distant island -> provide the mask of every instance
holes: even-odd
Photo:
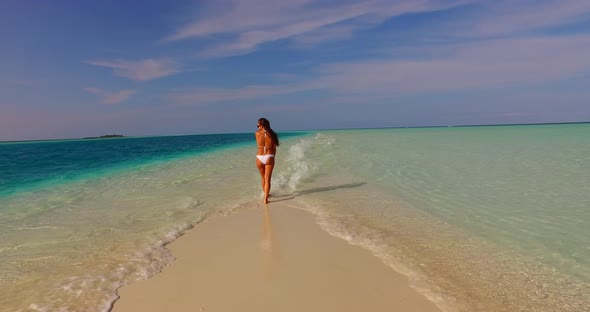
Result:
[[[85,137],[82,139],[94,139],[111,138],[122,138],[126,136],[122,135],[116,134],[111,134],[109,135],[104,135],[96,137]]]

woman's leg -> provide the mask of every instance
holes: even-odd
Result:
[[[256,165],[260,173],[261,177],[261,183],[262,189],[264,192],[265,186],[265,165],[261,163],[261,162],[257,157],[256,159]]]
[[[264,189],[264,203],[268,203],[268,198],[270,193],[272,172],[274,168],[274,157],[268,160],[270,161],[265,165],[264,174],[263,191]]]

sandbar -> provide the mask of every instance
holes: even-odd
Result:
[[[157,311],[353,311],[408,311],[441,312],[437,306],[411,287],[406,277],[390,268],[367,250],[330,235],[317,224],[313,214],[297,208],[297,202],[292,199],[274,201],[268,204],[253,203],[228,216],[218,216],[201,223],[167,246],[176,260],[152,277],[120,288],[118,292],[120,299],[115,302],[112,311],[116,312]]]

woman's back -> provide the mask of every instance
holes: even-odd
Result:
[[[268,134],[266,130],[261,130],[256,132],[256,139],[258,146],[258,150],[257,155],[276,154],[276,145],[270,135],[271,134]]]

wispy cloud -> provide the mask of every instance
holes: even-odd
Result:
[[[316,87],[306,83],[298,83],[300,84],[278,85],[256,85],[248,86],[236,89],[210,88],[196,88],[191,90],[174,92],[168,95],[169,99],[176,103],[184,105],[202,104],[216,102],[220,102],[236,100],[244,100],[269,97],[317,89]]]
[[[122,60],[96,60],[86,61],[86,63],[97,66],[113,68],[115,75],[138,81],[145,81],[172,75],[178,72],[178,64],[171,59],[165,58],[163,59],[148,59],[136,61]]]
[[[293,38],[293,42],[295,46],[306,47],[312,46],[327,42],[343,40],[351,38],[353,35],[354,31],[359,28],[352,25],[337,25],[335,26],[330,26],[321,28],[315,31],[302,34],[298,35]]]
[[[134,90],[123,90],[116,92],[109,92],[98,88],[92,87],[88,87],[83,89],[85,92],[99,96],[101,100],[101,103],[106,104],[117,104],[123,102],[128,99],[132,95],[137,92]]]
[[[568,24],[587,19],[590,12],[590,1],[584,0],[570,0],[566,1],[554,0],[532,0],[520,1],[503,0],[499,1],[491,1],[481,2],[483,9],[481,14],[477,15],[475,20],[473,21],[474,25],[468,32],[478,36],[511,35],[524,33],[528,31],[537,30],[555,26]]]
[[[393,94],[403,92],[450,91],[500,86],[508,86],[539,83],[570,77],[590,69],[590,36],[581,36],[565,37],[540,37],[536,38],[491,40],[479,42],[454,45],[450,54],[446,51],[444,57],[413,61],[391,59],[358,61],[325,65],[320,71],[313,84],[337,90],[341,92],[383,92]]]
[[[281,85],[264,85],[248,86],[237,89],[203,88],[172,93],[168,96],[178,103],[192,104],[263,98],[311,90],[323,90],[335,95],[383,99],[400,95],[427,92],[444,92],[537,84],[572,77],[590,70],[590,34],[564,37],[539,37],[523,39],[500,39],[457,44],[439,47],[445,53],[436,53],[437,47],[424,47],[422,52],[427,53],[430,57],[422,60],[412,60],[391,58],[359,60],[321,65],[308,79]],[[415,54],[421,53],[420,49],[415,48]]]
[[[387,0],[361,1],[348,1],[343,5],[329,7],[319,1],[301,0],[270,2],[262,0],[253,0],[245,2],[236,2],[226,11],[219,13],[206,12],[195,21],[182,27],[165,39],[170,41],[194,38],[203,38],[215,35],[222,35],[228,39],[219,44],[206,48],[202,54],[213,57],[226,56],[247,53],[268,42],[288,39],[305,34],[309,35],[308,39],[298,38],[309,44],[322,42],[326,40],[334,40],[334,36],[344,38],[346,34],[358,29],[376,25],[391,17],[409,13],[428,12],[440,10],[473,2],[468,0],[431,1],[427,0],[402,2],[394,2]],[[348,31],[343,28],[333,28],[342,23],[347,23]],[[321,32],[314,37],[310,34],[317,31]]]

